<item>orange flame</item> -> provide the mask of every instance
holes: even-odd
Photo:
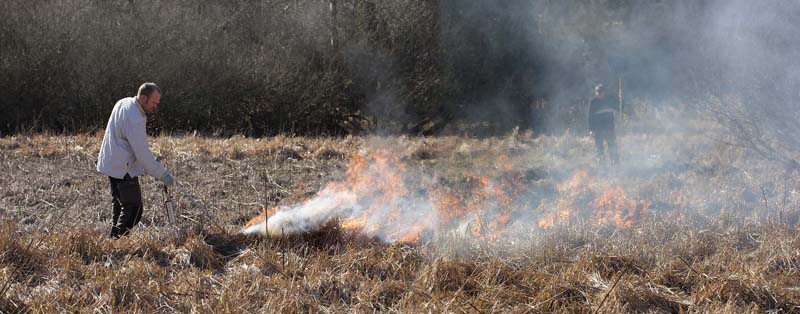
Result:
[[[517,166],[506,156],[497,157],[495,167],[505,174],[497,177],[465,175],[462,181],[438,184],[410,183],[406,166],[397,155],[378,149],[367,155],[356,155],[351,161],[344,180],[330,183],[314,197],[293,208],[302,207],[323,195],[327,196],[325,206],[342,211],[337,217],[341,228],[350,232],[380,237],[393,242],[418,243],[437,231],[466,227],[465,231],[475,238],[493,242],[509,234],[511,223],[521,217],[529,217],[532,213],[521,197],[530,186],[523,172],[512,170]],[[628,227],[645,220],[649,203],[630,198],[622,188],[598,181],[586,171],[578,171],[571,178],[556,186],[557,199],[552,210],[539,216],[535,224],[522,227],[546,229],[579,218],[587,218],[594,223],[604,225],[611,224],[621,227]],[[257,224],[277,212],[279,208],[271,208],[248,222],[246,226]],[[412,194],[408,185],[416,187]]]
[[[400,217],[404,199],[409,193],[406,187],[404,178],[406,166],[400,161],[399,157],[385,150],[378,150],[367,156],[356,155],[353,159],[347,171],[347,179],[342,182],[332,183],[329,188],[337,191],[352,193],[359,204],[366,204],[366,209],[359,215],[343,218],[340,224],[344,230],[358,231],[373,236],[380,232],[404,242],[417,238],[413,235],[403,233],[395,229],[394,225]],[[369,218],[378,216],[380,221]],[[414,233],[412,229],[409,233]]]
[[[511,215],[515,210],[514,203],[526,186],[522,183],[525,175],[520,172],[509,177],[493,180],[485,176],[478,177],[466,176],[465,180],[451,187],[441,185],[433,187],[430,192],[431,198],[435,206],[440,225],[446,227],[453,227],[466,219],[472,219],[468,230],[473,237],[488,240],[494,240],[507,233],[507,227],[511,220]]]
[[[645,201],[641,201],[630,198],[622,188],[617,186],[611,186],[607,183],[598,182],[586,171],[578,171],[567,181],[557,186],[557,191],[561,196],[556,205],[556,209],[540,219],[538,223],[539,227],[546,229],[558,224],[564,223],[575,217],[590,217],[590,221],[599,225],[615,225],[619,227],[630,227],[645,220],[649,203]]]
[[[644,220],[649,204],[645,201],[639,201],[629,198],[621,188],[617,187],[603,191],[599,197],[592,202],[592,207],[596,209],[594,219],[597,224],[613,224],[623,227],[629,227]]]
[[[251,226],[265,221],[266,217],[273,215],[277,210],[279,208],[275,207],[270,208],[265,210],[262,210],[260,214],[252,218],[247,222],[246,222],[244,226],[246,227],[250,227]]]

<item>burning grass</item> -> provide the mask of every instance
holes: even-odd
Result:
[[[168,227],[159,206],[163,200],[153,179],[142,179],[146,210],[143,222],[131,236],[113,242],[106,237],[109,215],[106,180],[94,173],[92,165],[99,140],[90,136],[19,136],[0,139],[0,185],[5,186],[0,196],[0,312],[293,312],[375,312],[692,313],[800,313],[800,240],[796,223],[798,199],[792,181],[775,180],[777,168],[699,137],[685,137],[679,145],[669,136],[631,134],[620,139],[627,165],[614,174],[594,169],[590,140],[580,136],[534,137],[523,133],[499,138],[376,138],[312,139],[281,137],[272,139],[163,137],[152,140],[158,154],[206,208],[182,205],[181,228]],[[348,208],[302,233],[266,238],[239,234],[242,224],[265,209],[306,204],[326,189],[353,194]],[[406,219],[392,212],[409,204],[425,200],[436,220]],[[382,215],[365,214],[379,205]],[[356,170],[376,175],[352,177]],[[423,229],[412,229],[421,220]]]

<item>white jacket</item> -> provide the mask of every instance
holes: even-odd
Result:
[[[156,160],[149,147],[146,131],[146,114],[134,96],[119,100],[114,106],[107,125],[99,155],[96,170],[108,176],[120,179],[124,177],[126,173],[133,177],[139,176],[145,173],[161,180],[167,170]]]

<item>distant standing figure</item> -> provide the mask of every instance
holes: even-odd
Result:
[[[109,177],[111,190],[113,213],[111,233],[111,237],[116,238],[127,234],[141,219],[143,208],[140,185],[137,177],[145,173],[158,179],[168,185],[172,185],[176,182],[173,176],[155,158],[149,147],[146,131],[146,113],[152,113],[160,104],[161,92],[160,88],[154,83],[144,83],[138,90],[137,96],[124,98],[116,103],[111,113],[105,132],[97,163],[96,169]]]
[[[605,143],[607,143],[609,156],[615,166],[619,163],[619,157],[618,148],[616,142],[614,115],[617,110],[617,101],[611,97],[607,97],[603,84],[597,84],[594,89],[594,96],[590,103],[589,110],[589,117],[588,121],[590,131],[593,133],[597,152],[597,158],[598,162],[601,166],[605,164]]]

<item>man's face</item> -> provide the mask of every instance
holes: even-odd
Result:
[[[158,91],[154,92],[149,96],[144,95],[140,96],[140,99],[143,110],[148,113],[151,113],[156,110],[160,102],[160,99],[161,95]]]
[[[595,88],[595,95],[599,97],[602,97],[604,93],[603,89],[601,88]]]

